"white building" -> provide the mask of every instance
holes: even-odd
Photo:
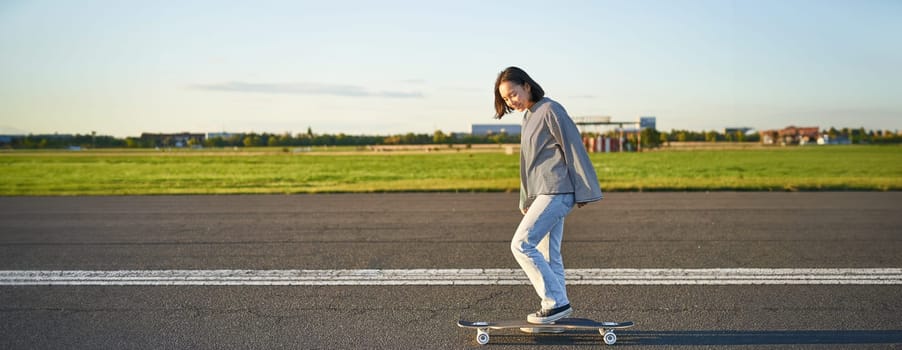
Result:
[[[494,134],[506,133],[508,135],[521,135],[521,125],[517,124],[471,124],[471,134],[475,136],[493,135]]]

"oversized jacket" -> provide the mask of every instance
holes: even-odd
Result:
[[[585,203],[601,200],[603,196],[596,173],[584,146],[578,129],[563,107],[558,103],[548,98],[543,98],[526,111],[523,118],[521,132],[520,171],[521,186],[520,195],[520,209],[529,208],[536,196],[544,194],[553,194],[574,193],[576,203]]]

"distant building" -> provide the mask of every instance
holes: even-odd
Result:
[[[28,135],[0,135],[0,145],[11,145],[14,143],[18,143],[27,138],[34,140],[42,140],[55,141],[70,140],[74,138],[74,136],[70,134],[32,134]]]
[[[656,129],[656,117],[654,116],[642,116],[639,121],[639,125],[640,129],[644,129],[648,128],[652,129]]]
[[[848,145],[852,143],[848,136],[842,135],[837,135],[832,137],[827,133],[823,133],[817,140],[817,144],[822,145]]]
[[[181,133],[174,133],[170,134],[162,133],[141,133],[141,141],[152,141],[155,146],[160,147],[187,147],[192,144],[197,145],[203,144],[205,140],[205,134],[201,133],[192,133],[185,132]]]
[[[760,132],[760,136],[762,144],[798,144],[803,145],[809,143],[817,142],[820,135],[820,131],[819,127],[803,127],[789,126],[780,130],[765,130]]]
[[[473,124],[471,127],[471,134],[475,136],[481,136],[505,133],[508,135],[521,135],[521,125],[517,124]]]
[[[13,140],[21,139],[25,138],[25,135],[0,135],[0,145],[7,145],[12,144]]]
[[[214,132],[212,133],[207,133],[207,139],[219,138],[224,139],[228,139],[232,137],[244,137],[245,133],[240,133],[218,132]]]
[[[747,135],[750,131],[754,130],[754,128],[748,127],[727,127],[729,128],[724,128],[723,133],[724,135],[731,134],[735,135],[738,132],[740,132]]]

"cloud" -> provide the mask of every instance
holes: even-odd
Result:
[[[9,134],[22,135],[30,133],[26,131],[12,126],[6,125],[0,125],[0,134]]]
[[[234,81],[230,82],[211,84],[200,84],[191,86],[193,89],[213,91],[241,92],[248,93],[281,94],[322,95],[327,95],[347,97],[372,97],[395,98],[422,98],[425,96],[420,92],[382,91],[370,91],[360,86],[348,85],[340,85],[316,83],[254,83]]]
[[[404,80],[400,80],[401,83],[422,85],[426,83],[426,80],[422,79],[406,79]]]

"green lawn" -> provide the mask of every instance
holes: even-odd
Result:
[[[294,154],[277,149],[265,149],[249,152],[163,152],[89,151],[77,152],[13,151],[0,153],[0,195],[91,195],[172,194],[305,193],[338,192],[438,191],[516,191],[519,187],[518,157],[500,152],[447,152],[392,154],[365,152],[317,152]],[[591,155],[604,191],[737,190],[767,191],[774,190],[902,190],[902,146],[821,146],[754,149],[749,150],[664,151],[637,153],[596,154]]]
[[[602,184],[611,189],[622,190],[750,190],[754,191],[785,190],[902,190],[902,146],[833,146],[828,147],[799,147],[758,149],[654,152],[639,154],[611,154],[594,159]]]

